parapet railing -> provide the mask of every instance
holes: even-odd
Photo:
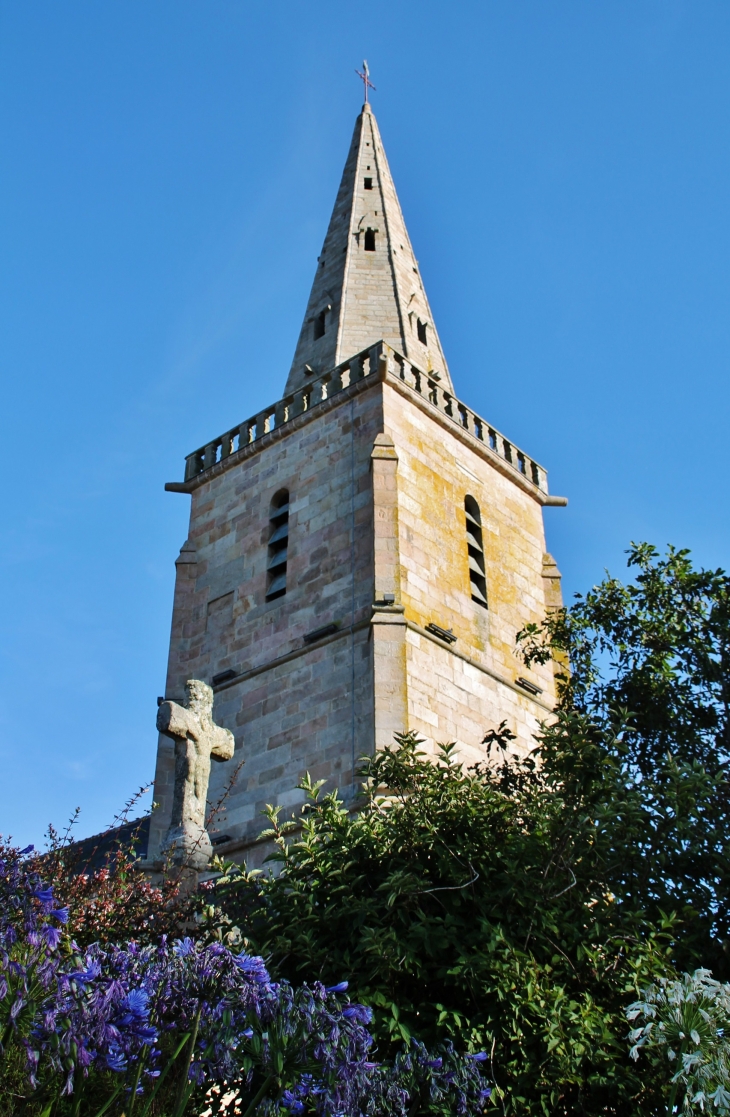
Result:
[[[254,442],[358,381],[373,375],[377,371],[379,359],[385,353],[383,342],[378,344],[356,355],[321,377],[311,382],[200,448],[186,458],[185,481],[190,480],[211,467]]]
[[[547,474],[543,468],[453,395],[444,389],[432,373],[425,373],[393,351],[393,359],[396,366],[396,375],[439,410],[485,445],[543,492],[547,493]]]
[[[382,362],[389,371],[443,414],[501,458],[509,466],[543,492],[547,494],[547,477],[544,469],[443,387],[434,373],[425,373],[382,341],[351,358],[198,449],[186,458],[185,481],[190,481],[222,461],[359,381],[375,376]]]

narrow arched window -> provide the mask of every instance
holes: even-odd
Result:
[[[272,600],[285,594],[286,590],[289,526],[289,494],[287,490],[282,490],[273,497],[270,509],[267,572],[267,585],[266,600]]]
[[[488,608],[483,542],[480,511],[476,500],[468,494],[464,501],[471,599],[484,608]]]
[[[375,230],[368,228],[365,230],[364,243],[364,250],[373,252],[376,250],[375,237]]]

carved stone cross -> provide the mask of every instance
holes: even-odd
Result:
[[[205,827],[206,802],[210,774],[211,758],[221,761],[232,759],[234,752],[234,737],[230,731],[216,725],[212,719],[213,689],[202,681],[190,680],[186,683],[187,701],[185,707],[167,700],[158,707],[157,730],[175,741],[175,776],[171,824],[162,848],[173,862],[194,870],[203,870],[212,856],[212,845]]]

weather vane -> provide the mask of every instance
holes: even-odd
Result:
[[[367,61],[363,60],[363,70],[362,72],[356,69],[355,71],[363,82],[364,88],[365,103],[368,103],[368,88],[375,90],[377,88],[369,81],[369,70]]]

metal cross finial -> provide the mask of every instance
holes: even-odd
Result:
[[[356,69],[355,71],[363,82],[364,86],[365,103],[368,103],[368,88],[375,90],[377,88],[369,81],[369,70],[367,61],[363,60],[363,70],[362,72]]]

